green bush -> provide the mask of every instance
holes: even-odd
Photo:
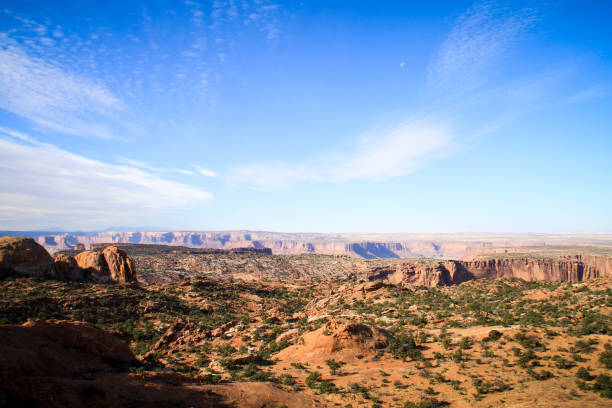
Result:
[[[594,376],[591,375],[589,371],[585,367],[581,367],[578,371],[576,376],[580,379],[586,381],[590,381],[594,379]]]
[[[436,408],[445,407],[451,404],[445,401],[440,401],[434,398],[427,398],[417,402],[406,402],[402,408]]]
[[[331,375],[336,375],[337,372],[340,367],[340,364],[333,359],[330,359],[326,361],[326,363],[330,370]]]
[[[599,358],[599,362],[600,362],[608,369],[612,369],[612,348],[608,348],[600,354]],[[606,346],[610,346],[607,343]]]
[[[335,393],[339,392],[338,391],[338,390],[334,383],[327,381],[322,381],[320,385],[320,392],[324,394]]]
[[[306,379],[306,385],[310,388],[315,388],[317,382],[321,381],[321,374],[317,371],[313,371],[315,372],[310,373],[308,377]]]

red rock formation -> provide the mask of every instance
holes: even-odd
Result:
[[[74,257],[79,267],[89,274],[90,280],[100,283],[113,282],[131,282],[136,280],[136,275],[135,268],[131,260],[127,256],[125,252],[113,246],[109,246],[101,252],[97,251],[85,251],[78,254]]]
[[[380,280],[393,284],[430,287],[458,284],[473,279],[519,278],[528,281],[561,281],[578,282],[605,276],[612,276],[612,259],[605,257],[575,255],[556,259],[524,258],[495,258],[470,261],[406,262],[373,269],[367,277],[371,280]]]
[[[99,283],[112,282],[131,282],[136,280],[135,268],[133,262],[129,259],[124,251],[112,246],[107,248],[102,252],[85,251],[73,258],[62,254],[57,254],[54,260],[43,247],[35,242],[32,238],[14,237],[7,236],[0,238],[0,268],[14,271],[21,274],[36,276],[42,276],[55,279],[68,280],[91,281]]]
[[[53,259],[43,247],[36,243],[33,239],[19,237],[5,236],[0,239],[0,267],[9,268],[19,273],[34,276],[45,276],[54,275],[54,263]]]
[[[76,261],[73,257],[58,253],[55,255],[54,260],[56,275],[55,277],[59,279],[70,280],[76,281],[77,280],[83,280],[83,271],[79,267]]]
[[[281,351],[277,356],[281,360],[291,361],[308,358],[314,356],[323,356],[327,358],[336,355],[343,358],[353,358],[357,354],[373,353],[378,349],[386,347],[389,343],[391,336],[387,331],[355,321],[331,318],[324,326],[314,331],[306,333],[298,340],[296,344]]]
[[[136,276],[135,267],[132,261],[127,256],[125,252],[114,246],[110,246],[104,249],[103,253],[110,275],[110,280],[113,282],[123,282],[121,283],[136,281]]]

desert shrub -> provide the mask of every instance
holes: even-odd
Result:
[[[576,376],[580,379],[586,381],[590,381],[594,379],[595,377],[591,375],[589,371],[584,367],[580,367],[578,371]]]
[[[470,349],[472,346],[472,342],[470,338],[468,337],[463,337],[458,346],[459,348],[459,349],[463,350]]]
[[[519,358],[518,363],[522,368],[526,368],[528,367],[530,362],[533,361],[537,361],[538,357],[532,349],[528,349],[523,353],[521,354]]]
[[[364,399],[369,399],[370,397],[366,388],[357,383],[349,383],[348,386],[349,391],[353,393],[360,393]]]
[[[593,345],[597,344],[597,341],[594,339],[589,339],[588,341],[584,340],[577,340],[574,344],[572,348],[571,346],[570,352],[575,353],[589,353],[593,351],[594,349]]]
[[[327,381],[323,381],[320,383],[320,387],[319,389],[321,393],[326,394],[332,393],[336,393],[339,391],[338,390],[334,383]]]
[[[599,356],[599,362],[603,364],[607,369],[612,369],[612,348],[608,342],[605,346],[606,350],[603,351]]]
[[[337,372],[340,367],[340,364],[333,359],[330,359],[326,361],[326,363],[330,370],[331,375],[336,375]]]
[[[282,384],[285,385],[291,386],[296,384],[295,380],[291,375],[287,374],[283,374],[280,378]]]
[[[612,399],[612,380],[610,376],[606,374],[601,374],[595,378],[595,382],[593,383],[592,388],[595,391],[599,391],[601,397],[605,398]]]
[[[612,335],[612,324],[610,317],[596,312],[587,311],[579,326],[573,331],[576,335],[580,336],[592,334],[603,334]]]
[[[523,348],[528,349],[532,349],[536,351],[542,352],[546,351],[546,347],[537,337],[533,336],[529,336],[523,333],[518,333],[514,336],[514,340],[518,342]]]
[[[576,365],[574,363],[558,355],[554,355],[551,359],[555,362],[557,368],[562,369],[568,369]]]
[[[489,332],[488,336],[483,339],[483,341],[487,342],[488,341],[495,341],[502,337],[502,333],[497,330],[494,329]]]
[[[305,381],[307,386],[310,388],[314,388],[316,387],[316,383],[321,381],[321,374],[317,371],[311,372]]]
[[[232,346],[229,344],[223,344],[217,348],[217,352],[222,356],[224,357],[228,357],[237,352],[237,349]]]
[[[462,350],[460,348],[451,354],[451,357],[453,361],[458,363],[463,361],[464,360],[464,356]]]
[[[411,335],[402,334],[402,335],[397,336],[391,340],[386,350],[391,353],[395,357],[404,359],[408,357],[414,360],[418,360],[422,359],[422,353],[418,348],[415,341],[413,336]]]
[[[484,381],[478,378],[473,378],[472,382],[476,390],[479,395],[505,391],[511,389],[510,385],[507,384],[500,380]]]
[[[451,404],[445,401],[441,401],[434,398],[426,398],[418,402],[406,402],[402,408],[436,408],[445,407]]]
[[[544,370],[539,371],[541,372],[537,372],[530,367],[527,370],[528,374],[533,378],[537,380],[542,381],[553,377],[553,375],[550,371]]]

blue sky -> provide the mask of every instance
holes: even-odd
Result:
[[[333,232],[489,232],[612,233],[612,6],[611,2],[462,1],[440,2],[274,2],[266,0],[113,2],[4,0],[0,14],[0,228],[91,230],[117,226],[152,226],[168,229],[243,229]]]

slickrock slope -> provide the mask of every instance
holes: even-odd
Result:
[[[354,355],[373,354],[379,349],[383,349],[388,346],[391,336],[388,332],[377,327],[372,327],[357,321],[329,318],[325,325],[319,329],[308,333],[298,340],[296,345],[287,348],[278,353],[278,359],[286,361],[312,361],[313,357],[325,360],[331,358],[355,359]]]
[[[135,265],[127,256],[125,252],[113,246],[105,248],[102,252],[86,251],[79,254],[75,258],[62,254],[57,254],[55,258],[51,257],[44,248],[30,238],[14,237],[0,237],[0,268],[26,275],[37,276],[63,280],[90,281],[96,283],[119,282],[123,283],[136,281]]]
[[[259,408],[290,403],[292,407],[305,408],[313,405],[310,399],[299,393],[289,393],[270,384],[248,384],[240,383],[217,385],[202,385],[198,379],[175,373],[128,374],[125,369],[138,367],[139,363],[126,344],[105,331],[81,322],[29,320],[22,325],[0,325],[0,407],[117,407],[128,406],[151,407],[186,407],[203,408],[216,407]]]

